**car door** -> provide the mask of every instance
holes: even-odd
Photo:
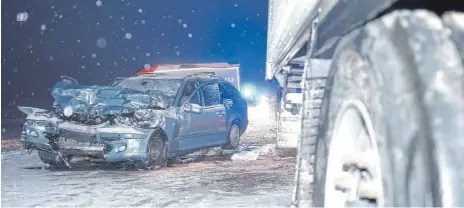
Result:
[[[205,147],[214,146],[225,143],[226,139],[226,123],[225,110],[224,106],[220,104],[220,100],[219,87],[217,83],[211,83],[203,86],[192,95],[186,104],[195,104],[201,106],[201,112],[187,112],[181,107],[182,114],[180,123],[181,123],[179,134],[179,151],[188,150],[201,148]]]
[[[221,94],[221,102],[225,107],[226,111],[227,123],[227,127],[229,128],[234,120],[237,120],[242,121],[248,119],[246,118],[247,112],[247,107],[246,100],[242,98],[240,94],[233,85],[230,84],[225,82],[221,82],[220,84]]]
[[[181,105],[179,110],[181,115],[179,118],[179,123],[180,125],[178,138],[179,138],[179,151],[194,149],[202,147],[203,144],[201,142],[204,138],[203,139],[206,130],[206,126],[201,122],[202,118],[202,114],[200,113],[189,112],[184,110],[183,105],[199,105],[202,109],[203,105],[202,90],[197,90],[188,98],[182,98]]]
[[[213,83],[209,83],[201,87],[203,95],[204,105],[202,115],[203,121],[207,128],[205,132],[207,134],[204,142],[209,146],[221,145],[227,142],[227,123],[226,111],[225,107],[221,102],[221,94],[220,87],[218,81]]]

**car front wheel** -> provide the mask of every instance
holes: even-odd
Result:
[[[167,164],[167,147],[166,143],[162,138],[160,135],[155,135],[148,141],[147,148],[147,155],[146,157],[147,159],[143,161],[139,161],[139,162],[135,164],[137,169],[150,169],[158,167],[165,167]]]

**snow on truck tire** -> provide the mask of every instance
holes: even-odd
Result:
[[[322,105],[321,122],[317,131],[314,164],[310,152],[314,149],[311,134],[304,134],[300,142],[298,175],[306,180],[297,180],[294,199],[294,205],[301,207],[314,206],[318,207],[371,206],[464,206],[464,187],[460,185],[464,182],[464,153],[463,149],[464,133],[464,75],[462,38],[464,34],[462,21],[456,21],[456,15],[463,19],[462,13],[444,14],[443,20],[431,12],[423,10],[401,10],[395,11],[375,20],[343,37],[338,44],[332,61]],[[304,123],[302,129],[309,129],[308,124]],[[310,178],[314,169],[314,180]]]

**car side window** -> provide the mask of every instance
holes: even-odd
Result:
[[[190,97],[189,103],[196,104],[202,106],[203,106],[201,100],[201,93],[200,95],[201,91],[199,89],[197,92]]]
[[[202,87],[203,94],[205,107],[217,105],[219,105],[221,101],[221,95],[219,87],[219,83],[210,83],[212,84],[207,84]]]
[[[240,93],[231,85],[227,83],[221,83],[222,94],[222,98],[225,99],[231,99],[238,98],[240,97]]]
[[[181,99],[180,106],[184,105],[191,96],[192,94],[195,90],[197,86],[197,84],[195,82],[189,81],[185,84],[183,91],[182,89],[182,94]],[[197,96],[199,96],[198,94]]]

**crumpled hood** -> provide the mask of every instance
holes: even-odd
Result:
[[[57,105],[58,103],[63,111],[65,108],[72,109],[72,114],[101,115],[120,115],[124,113],[130,113],[140,109],[146,109],[156,107],[156,101],[149,94],[134,90],[117,87],[101,86],[88,86],[75,83],[64,82],[60,81],[55,84],[51,92],[51,93]]]

